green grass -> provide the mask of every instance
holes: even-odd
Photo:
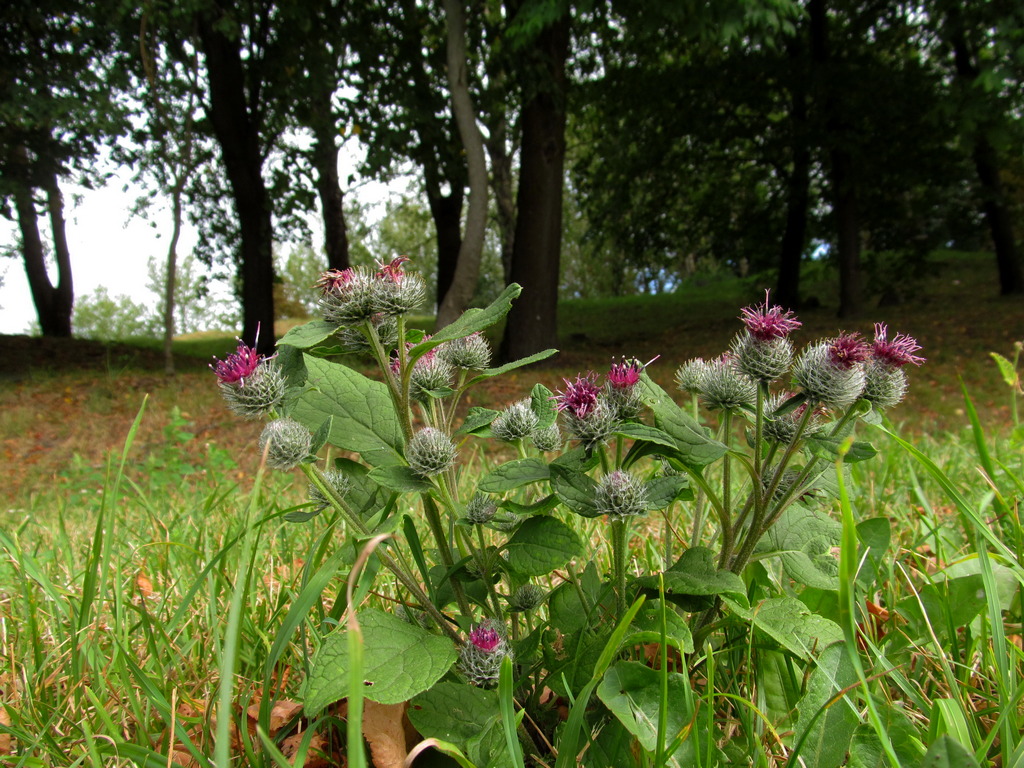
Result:
[[[322,636],[344,619],[346,581],[357,551],[331,519],[288,524],[283,515],[304,501],[305,489],[297,476],[260,472],[253,424],[239,424],[223,411],[208,373],[186,373],[170,383],[144,370],[38,376],[4,388],[0,426],[14,488],[0,513],[0,688],[11,746],[0,739],[0,763],[29,766],[213,765],[283,765],[284,754],[325,752],[339,765],[345,750],[343,710],[332,707],[313,725],[291,709]],[[696,650],[689,685],[701,764],[795,764],[794,748],[807,765],[829,765],[829,732],[855,727],[851,750],[861,764],[918,766],[926,750],[944,750],[948,764],[985,764],[1020,765],[1024,724],[1024,632],[1020,593],[1024,539],[1017,506],[1024,493],[1024,453],[1011,434],[1009,394],[987,352],[1011,356],[1022,313],[1015,303],[992,297],[967,307],[960,287],[978,271],[976,259],[946,255],[929,300],[878,317],[922,340],[929,363],[912,374],[912,400],[893,413],[905,442],[867,426],[858,433],[881,451],[875,460],[853,465],[844,500],[832,509],[845,528],[840,593],[796,588],[771,559],[748,568],[751,595],[778,587],[843,627],[849,640],[828,667],[847,683],[840,694],[811,695],[821,683],[763,635],[735,630]],[[661,355],[663,381],[688,356],[720,353],[737,327],[738,307],[759,299],[756,281],[722,281],[666,296],[566,302],[559,307],[566,356],[555,369],[536,373],[550,381],[589,367],[603,369],[612,355]],[[667,518],[650,517],[632,538],[631,569],[656,572],[690,543],[693,509],[678,503]],[[176,352],[205,359],[234,349],[232,335],[212,335],[176,341]],[[593,560],[601,573],[612,569],[602,521],[572,517],[573,530],[596,545]],[[498,403],[525,396],[535,375],[526,371],[489,395]],[[801,313],[808,335],[836,331],[833,308]],[[567,728],[584,744],[590,735],[580,730],[588,701],[566,702]],[[510,683],[504,682],[502,715],[506,738],[513,733]],[[396,591],[382,576],[369,599],[385,605]],[[474,477],[494,466],[497,456],[472,456]],[[139,421],[134,418],[144,391],[153,393]],[[716,742],[699,735],[713,729],[731,736]],[[557,763],[575,764],[569,749]]]

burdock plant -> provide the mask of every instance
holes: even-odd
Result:
[[[402,256],[386,264],[325,273],[317,284],[322,317],[284,335],[272,360],[243,345],[214,368],[228,405],[243,417],[268,419],[260,441],[271,467],[304,472],[310,489],[310,511],[289,517],[298,522],[325,516],[351,541],[374,540],[373,558],[394,576],[385,597],[400,609],[359,611],[363,695],[385,704],[413,699],[407,715],[424,736],[448,739],[455,730],[443,726],[445,713],[497,710],[495,695],[529,711],[518,731],[523,747],[545,762],[538,745],[552,743],[558,721],[551,692],[576,703],[592,731],[613,720],[640,739],[637,722],[657,719],[657,710],[637,713],[616,703],[638,661],[637,644],[665,640],[656,627],[672,627],[675,646],[686,653],[700,648],[726,613],[746,621],[754,614],[744,579],[752,559],[779,558],[788,577],[829,587],[831,539],[801,540],[805,529],[830,530],[814,506],[833,492],[836,466],[872,456],[870,447],[849,438],[855,423],[899,402],[907,388],[905,366],[921,364],[915,340],[877,325],[873,344],[847,333],[795,350],[790,336],[801,324],[787,311],[766,301],[743,310],[741,330],[721,357],[684,363],[675,378],[693,400],[683,409],[648,374],[648,364],[622,357],[602,375],[591,371],[566,379],[558,393],[538,384],[502,410],[458,406],[475,384],[553,355],[554,349],[494,368],[485,331],[505,317],[521,288],[512,284],[489,307],[472,310],[430,336],[405,324],[425,295],[422,281]],[[311,716],[349,692],[349,638],[343,628],[322,638],[305,687],[305,711]],[[669,545],[651,571],[630,565],[632,536],[655,531],[660,516],[669,540],[689,524],[691,545],[674,562]],[[510,730],[496,743],[481,737],[458,744],[478,764],[492,763],[516,733]],[[321,355],[339,349],[369,356],[378,371],[373,377]],[[663,624],[637,613],[644,598],[658,596]],[[635,690],[634,707],[661,694]],[[715,431],[700,423],[702,404],[715,421]],[[715,525],[704,523],[703,508],[712,510]],[[595,668],[605,683],[586,677]]]

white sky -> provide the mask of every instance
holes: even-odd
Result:
[[[105,286],[110,296],[129,295],[134,301],[155,307],[160,299],[148,289],[148,260],[153,257],[164,264],[171,231],[170,211],[166,208],[152,207],[147,218],[131,216],[130,211],[138,191],[124,191],[127,173],[124,178],[114,176],[101,190],[89,191],[67,183],[63,184],[68,238],[76,300],[91,293],[99,286]],[[0,258],[0,334],[23,334],[37,318],[20,253],[20,236],[16,224],[0,218],[0,247],[10,248],[18,258]],[[376,206],[405,185],[400,181],[391,187],[376,183],[361,183],[353,193],[359,200]],[[179,260],[185,257],[195,245],[196,231],[186,225],[178,246]],[[48,241],[48,220],[39,217],[40,234]],[[342,170],[346,175],[353,162],[352,157],[342,159]],[[322,235],[314,234],[314,247],[322,247]]]

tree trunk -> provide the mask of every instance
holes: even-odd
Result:
[[[435,327],[442,328],[457,319],[468,307],[476,291],[486,230],[488,206],[488,181],[483,139],[476,122],[476,116],[468,85],[465,18],[462,0],[443,0],[447,22],[447,71],[453,112],[466,157],[469,186],[469,201],[465,230],[451,282],[440,303]]]
[[[981,130],[976,130],[973,140],[972,157],[983,194],[982,209],[991,234],[997,262],[1001,295],[1024,294],[1024,279],[1014,233],[1012,214],[1008,208],[995,149]],[[962,32],[957,30],[951,37],[957,76],[973,85],[979,73]]]
[[[18,144],[11,151],[10,162],[15,208],[22,240],[22,252],[27,278],[43,336],[66,338],[72,336],[73,281],[63,215],[63,203],[56,176],[53,172],[33,173],[27,149]],[[58,273],[57,286],[53,285],[47,272],[44,246],[39,231],[32,178],[42,178],[44,182]]]
[[[517,196],[517,215],[511,273],[511,279],[524,287],[508,316],[500,356],[506,360],[518,359],[557,345],[558,333],[557,316],[562,218],[563,170],[564,166],[567,81],[565,66],[568,52],[569,18],[566,13],[539,33],[532,50],[542,71],[539,75],[527,65],[522,66],[520,84],[525,95],[521,116],[522,134],[519,189]]]
[[[779,268],[774,301],[782,306],[795,311],[800,306],[800,273],[802,258],[806,242],[811,156],[807,135],[807,97],[804,70],[807,61],[803,55],[803,46],[795,41],[789,47],[789,57],[792,67],[793,86],[791,91],[790,108],[792,166],[787,181],[786,210],[786,221],[779,254]]]
[[[491,184],[495,197],[497,220],[500,242],[503,277],[506,284],[512,281],[511,275],[516,217],[515,201],[513,187],[512,159],[506,148],[507,128],[505,113],[488,123],[490,136],[485,145],[490,159],[491,171]]]
[[[271,211],[262,172],[263,159],[260,144],[260,117],[255,106],[247,103],[245,74],[238,44],[216,28],[214,19],[203,17],[199,25],[200,37],[204,51],[210,89],[209,116],[221,150],[239,221],[241,238],[240,269],[243,318],[243,338],[250,343],[258,342],[259,352],[268,353],[274,349],[274,312]]]
[[[321,206],[324,225],[324,244],[328,269],[344,270],[350,266],[349,247],[343,204],[343,196],[338,173],[338,148],[335,142],[336,133],[331,117],[330,99],[332,95],[331,88],[320,88],[316,95],[317,102],[313,107],[313,123],[314,143],[312,155],[317,174],[316,186]]]
[[[438,306],[452,283],[461,246],[462,238],[461,222],[463,198],[463,189],[452,184],[450,194],[444,196],[440,191],[440,185],[437,178],[437,169],[424,169],[426,181],[425,185],[429,207],[435,227],[437,248],[437,286],[436,301]]]
[[[811,54],[819,76],[818,82],[826,90],[819,100],[824,109],[824,124],[831,144],[829,178],[833,219],[837,240],[837,255],[839,266],[839,316],[843,318],[857,317],[862,308],[859,217],[854,162],[851,152],[842,146],[846,142],[850,132],[840,114],[840,94],[836,93],[829,76],[832,62],[827,26],[827,13],[824,0],[811,0],[808,6],[811,34]]]

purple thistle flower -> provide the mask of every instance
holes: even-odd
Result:
[[[570,411],[577,419],[583,419],[593,411],[597,404],[597,400],[600,390],[595,381],[595,374],[589,373],[585,375],[578,375],[574,381],[563,379],[567,387],[555,397],[557,411]]]
[[[607,375],[607,380],[610,385],[617,389],[629,389],[636,385],[639,381],[643,367],[636,359],[628,361],[624,360],[620,363],[613,363]]]
[[[339,292],[353,280],[355,272],[352,268],[341,271],[334,268],[323,273],[317,282],[316,287],[320,289],[321,293],[326,294]]]
[[[222,360],[216,360],[216,365],[211,365],[220,383],[224,385],[235,385],[244,386],[246,378],[251,376],[265,357],[254,349],[249,347],[239,339],[237,350]]]
[[[405,275],[401,268],[404,263],[410,261],[409,256],[398,256],[386,265],[380,265],[381,269],[375,275],[381,279],[386,279],[399,284]]]
[[[765,291],[765,303],[742,309],[742,319],[750,334],[755,338],[761,341],[770,341],[774,339],[785,338],[802,324],[793,317],[793,312],[777,305],[769,306],[769,291]]]
[[[863,362],[870,357],[871,349],[864,341],[859,333],[842,333],[832,341],[829,346],[829,357],[832,364],[837,368],[844,370],[849,370],[859,363]]]
[[[500,634],[493,628],[485,624],[481,624],[471,631],[469,637],[470,642],[477,648],[485,652],[493,652],[501,643],[502,639]]]
[[[899,333],[890,341],[887,337],[887,325],[883,323],[876,323],[874,327],[875,331],[875,338],[871,349],[874,359],[893,367],[901,367],[907,364],[913,364],[918,366],[925,362],[925,358],[912,354],[921,348],[914,338],[908,335]]]

